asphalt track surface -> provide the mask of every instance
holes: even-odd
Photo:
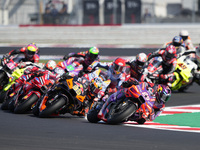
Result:
[[[67,114],[60,116],[46,119],[35,117],[32,113],[20,114],[14,114],[8,111],[4,111],[0,110],[0,149],[3,150],[64,150],[126,150],[130,149],[145,150],[147,149],[152,150],[191,150],[196,150],[200,148],[200,142],[199,144],[200,134],[198,133],[183,132],[143,128],[126,126],[122,125],[109,125],[101,123],[95,124],[89,123],[85,118],[81,118]],[[200,104],[200,94],[199,92],[200,88],[197,84],[195,84],[188,89],[186,93],[173,93],[171,98],[165,106],[176,106],[194,104]],[[114,51],[108,48],[109,53],[116,54],[116,50]],[[137,51],[133,52],[131,51],[131,55],[136,55]],[[123,55],[130,53],[123,50]]]

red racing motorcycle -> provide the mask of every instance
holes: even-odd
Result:
[[[47,92],[50,87],[55,83],[55,80],[49,78],[50,71],[46,71],[46,73],[45,74],[41,73],[37,74],[34,78],[25,84],[20,87],[19,87],[18,91],[15,90],[10,96],[12,100],[11,99],[8,105],[8,108],[15,113],[21,114],[19,113],[24,113],[29,110],[31,110],[33,105],[37,102],[40,97]]]

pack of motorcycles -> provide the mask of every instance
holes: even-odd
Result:
[[[86,115],[89,122],[96,123],[101,120],[107,123],[116,124],[127,121],[129,117],[134,115],[136,116],[140,115],[137,110],[146,102],[152,103],[150,100],[152,96],[146,88],[142,88],[144,83],[133,86],[134,92],[134,96],[130,98],[118,99],[119,100],[109,98],[113,95],[112,97],[118,97],[113,92],[109,93],[109,85],[111,81],[103,75],[107,73],[99,69],[94,70],[85,76],[77,77],[78,73],[83,69],[82,65],[78,62],[74,62],[74,59],[66,60],[59,63],[63,64],[56,68],[60,74],[58,80],[51,80],[48,78],[48,74],[37,75],[32,78],[25,78],[27,77],[24,72],[29,66],[36,66],[41,69],[43,66],[39,64],[32,63],[24,68],[20,68],[18,65],[21,56],[17,55],[8,59],[6,56],[1,59],[0,74],[0,101],[2,110],[8,110],[20,114],[32,111],[31,112],[38,117],[49,117],[69,113],[73,115],[84,116]],[[175,72],[175,79],[171,87],[172,91],[178,90],[179,91],[183,91],[192,85],[194,77],[194,70],[197,69],[197,65],[187,56],[181,56],[177,58],[178,62]],[[155,78],[151,76],[156,71],[158,75],[162,70],[161,65],[162,61],[162,57],[156,57],[150,60],[147,65],[148,75],[148,82],[158,83],[160,82],[159,78]],[[110,95],[106,100],[98,100],[99,94],[95,95],[95,90],[100,90],[104,87],[106,95]],[[146,121],[137,119],[137,123],[142,124]]]

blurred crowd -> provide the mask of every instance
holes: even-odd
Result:
[[[68,12],[67,14],[68,7],[67,3],[64,2],[66,1],[61,0],[63,1],[56,1],[56,3],[53,2],[55,1],[49,0],[46,4],[45,8],[45,12],[43,16],[44,24],[66,24],[67,22],[68,16]],[[62,5],[60,10],[57,7],[58,5]]]

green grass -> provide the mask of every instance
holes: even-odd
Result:
[[[195,112],[197,113],[190,113],[176,114],[172,115],[160,116],[156,118],[153,122],[156,122],[164,124],[176,125],[183,126],[198,127],[200,127],[200,112]]]

